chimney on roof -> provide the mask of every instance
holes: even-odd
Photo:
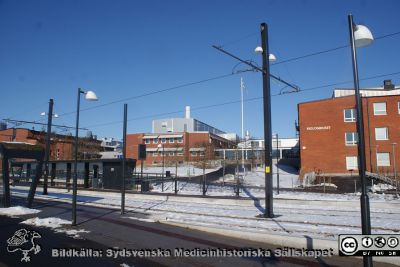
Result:
[[[185,109],[185,117],[186,119],[190,119],[191,116],[190,111],[190,106],[186,106]]]
[[[384,90],[393,90],[395,87],[391,80],[384,80]]]

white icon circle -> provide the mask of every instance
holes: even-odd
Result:
[[[375,241],[375,246],[379,248],[383,248],[385,246],[386,242],[385,238],[384,238],[380,236],[376,237],[374,241]]]
[[[368,248],[372,246],[373,244],[373,239],[370,237],[365,237],[363,238],[362,239],[362,246],[366,248]]]
[[[348,254],[352,254],[357,250],[358,246],[357,241],[355,238],[351,237],[347,237],[343,239],[342,238],[341,245],[341,249],[343,253]]]
[[[395,237],[389,237],[387,241],[387,243],[389,247],[394,248],[399,244],[399,239]]]

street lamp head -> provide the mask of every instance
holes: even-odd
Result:
[[[96,95],[93,91],[89,91],[85,92],[85,99],[89,101],[97,101],[98,99]]]
[[[269,61],[271,62],[275,62],[276,60],[276,58],[274,54],[269,54]]]
[[[44,112],[43,112],[39,115],[44,116],[47,114]]]
[[[358,47],[363,47],[367,46],[372,43],[374,39],[372,34],[371,32],[366,26],[362,25],[357,25],[355,26],[354,37],[355,45],[358,49]]]
[[[263,48],[261,46],[257,46],[259,47],[256,47],[254,51],[256,52],[254,53],[261,54],[263,53]],[[269,61],[272,62],[276,61],[276,59],[275,55],[271,54],[269,54]]]
[[[54,114],[53,117],[58,118],[60,116],[58,114]]]
[[[261,46],[257,46],[259,47],[256,47],[254,51],[256,52],[254,53],[261,54],[263,53],[263,50]]]

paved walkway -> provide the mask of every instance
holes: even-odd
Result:
[[[192,249],[223,249],[238,250],[248,248],[260,248],[273,250],[277,247],[266,243],[254,242],[211,234],[179,227],[146,221],[146,213],[131,212],[121,216],[119,209],[93,207],[89,206],[78,205],[78,224],[76,228],[91,231],[81,236],[85,239],[73,239],[62,234],[56,234],[45,228],[30,227],[17,223],[23,219],[38,216],[42,218],[49,217],[56,217],[67,220],[71,220],[71,204],[53,201],[36,200],[33,208],[40,209],[40,213],[33,215],[25,215],[18,219],[1,218],[0,223],[1,231],[0,240],[5,240],[13,235],[16,230],[25,227],[39,231],[42,236],[40,243],[43,247],[40,253],[32,256],[32,263],[28,266],[85,266],[89,265],[104,266],[118,266],[123,263],[134,266],[251,266],[360,266],[362,262],[358,259],[339,257],[322,258],[296,257],[234,257],[155,257],[144,258],[126,257],[109,258],[105,257],[80,259],[82,258],[63,259],[51,257],[51,248],[95,248],[105,251],[109,248],[128,249],[160,249],[173,251],[177,248]],[[8,253],[3,246],[0,251],[0,262],[7,266],[20,266],[18,253]],[[374,266],[391,266],[386,264],[377,264]],[[133,216],[137,219],[129,218]]]

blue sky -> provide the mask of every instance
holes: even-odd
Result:
[[[353,13],[355,22],[367,25],[376,37],[400,31],[398,16],[400,1],[348,1],[344,0],[326,1],[224,1],[176,1],[46,0],[0,0],[0,88],[2,95],[0,118],[46,121],[39,114],[48,110],[48,98],[54,98],[54,111],[61,116],[53,121],[57,124],[74,126],[77,88],[96,91],[100,102],[81,101],[81,127],[88,127],[99,137],[122,137],[123,104],[128,103],[128,132],[151,132],[151,118],[183,117],[185,104],[192,107],[192,116],[225,131],[240,133],[240,103],[195,110],[199,107],[240,100],[240,77],[243,77],[247,89],[244,99],[249,99],[262,96],[262,83],[261,74],[257,72],[248,72],[139,98],[133,98],[140,95],[231,73],[246,68],[233,59],[213,49],[211,45],[223,45],[225,49],[245,59],[250,59],[261,64],[260,57],[253,52],[255,47],[260,44],[259,26],[262,21],[268,23],[270,51],[278,58],[277,62],[349,44],[347,15]],[[350,48],[344,48],[332,52],[271,66],[271,73],[297,85],[303,90],[333,83],[351,81],[339,87],[352,87],[352,74]],[[359,74],[361,78],[400,72],[399,35],[376,40],[371,46],[358,50]],[[285,137],[295,137],[294,122],[297,118],[297,103],[331,97],[333,86],[319,89],[272,97],[273,131]],[[263,137],[263,112],[261,99],[245,102],[245,128],[255,137]],[[396,84],[400,84],[400,74],[361,81],[361,86],[380,86],[384,79],[391,79]],[[272,94],[278,94],[283,86],[272,81]],[[160,113],[182,111],[172,115],[156,116]]]

